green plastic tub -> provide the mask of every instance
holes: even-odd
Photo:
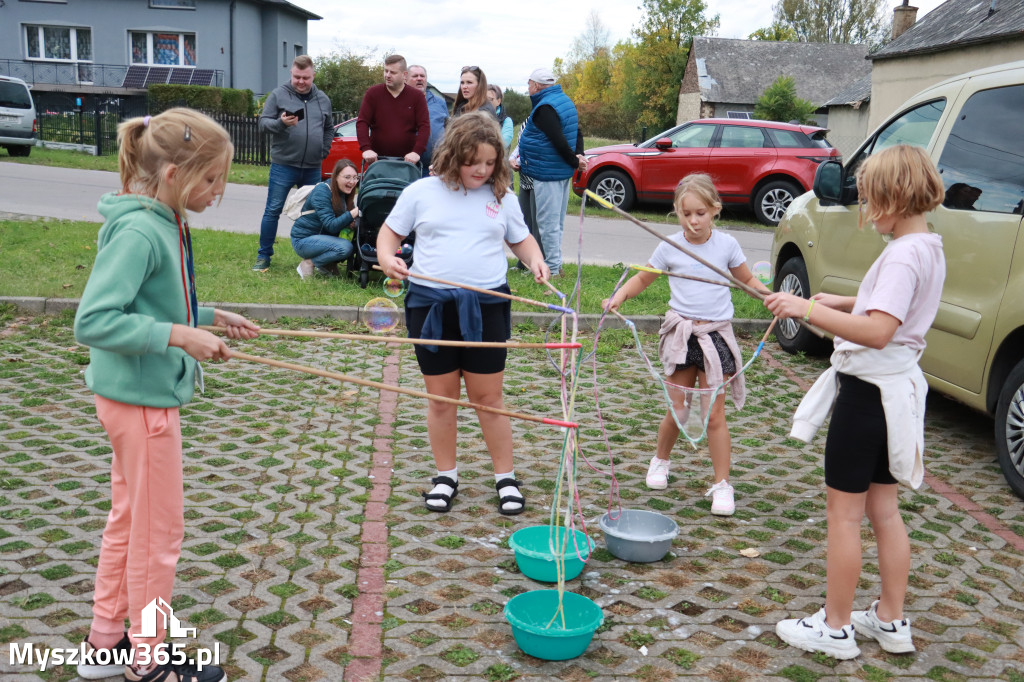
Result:
[[[565,660],[575,658],[583,654],[591,642],[594,632],[603,623],[603,614],[598,604],[583,596],[569,592],[563,592],[565,625],[563,629],[561,615],[552,622],[558,607],[558,590],[535,590],[514,596],[505,606],[504,615],[511,626],[516,643],[523,652],[536,658],[547,660]]]
[[[520,571],[529,578],[541,582],[556,583],[557,579],[556,555],[551,552],[549,542],[552,537],[550,525],[525,527],[515,532],[509,539],[509,545],[513,550]],[[581,530],[574,530],[576,541],[569,537],[565,550],[565,580],[571,580],[580,574],[590,553],[596,545]],[[565,537],[566,528],[557,526],[557,536],[555,540],[555,548],[560,550]]]

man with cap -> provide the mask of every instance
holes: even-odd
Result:
[[[533,182],[537,226],[546,263],[554,277],[562,272],[561,245],[570,187],[570,181],[576,170],[585,171],[587,162],[583,155],[583,139],[575,106],[555,80],[551,70],[538,68],[529,75],[528,86],[532,108],[519,142],[519,170]]]

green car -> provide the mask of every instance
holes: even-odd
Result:
[[[1024,497],[1024,177],[1024,60],[976,71],[934,85],[911,98],[871,135],[851,157],[846,167],[832,160],[819,165],[812,191],[794,200],[775,232],[771,255],[776,289],[807,297],[818,292],[855,296],[861,279],[886,244],[868,223],[859,228],[855,171],[870,154],[896,144],[914,144],[926,149],[939,169],[946,188],[945,202],[928,215],[929,228],[942,236],[947,263],[947,273],[939,310],[927,338],[927,346],[920,363],[932,389],[994,417],[996,447],[1003,472],[1015,494]],[[776,335],[787,352],[826,350],[832,346],[790,321],[780,322]]]

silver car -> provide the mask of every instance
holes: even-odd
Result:
[[[37,123],[35,106],[27,84],[18,78],[0,76],[0,146],[5,147],[11,156],[28,156],[37,139]]]

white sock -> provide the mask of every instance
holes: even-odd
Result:
[[[449,485],[443,484],[436,484],[430,492],[432,494],[442,494],[451,496],[455,489]],[[458,483],[457,472],[457,467],[447,471],[438,471],[438,476],[445,476]],[[426,505],[443,509],[446,505],[444,500],[440,499],[426,499]]]
[[[517,497],[520,501],[516,502],[512,501],[508,501],[502,504],[502,509],[508,511],[518,509],[522,507],[524,498],[516,486],[508,486],[500,490],[499,497]],[[513,470],[509,472],[501,474],[495,474],[495,479],[496,483],[506,479],[515,479],[515,474]]]

